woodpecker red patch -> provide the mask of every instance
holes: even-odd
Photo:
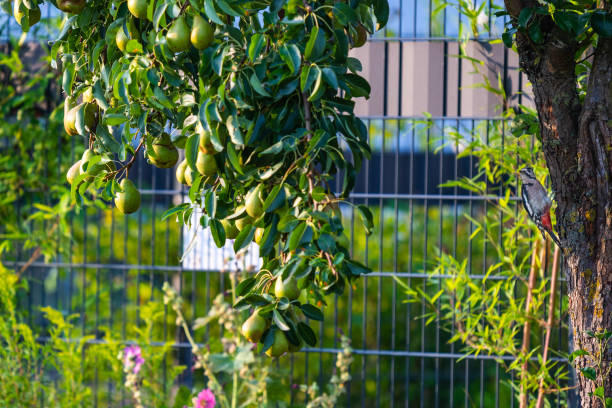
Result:
[[[552,230],[552,224],[550,216],[551,215],[547,212],[543,214],[541,218],[541,222],[544,228],[550,231]]]

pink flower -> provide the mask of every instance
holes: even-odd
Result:
[[[123,357],[124,355],[123,361],[124,367],[132,367],[132,372],[137,375],[141,368],[144,363],[144,360],[142,356],[141,348],[137,345],[132,345],[126,347],[123,352]]]
[[[215,397],[211,390],[205,389],[198,394],[196,398],[193,398],[194,408],[214,408],[216,403]]]

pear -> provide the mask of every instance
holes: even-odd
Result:
[[[83,99],[83,102],[88,103],[92,103],[94,100],[93,91],[92,87],[88,87],[83,93],[82,95]]]
[[[265,319],[259,315],[257,310],[241,325],[241,331],[246,339],[253,343],[258,343],[266,329],[267,324]]]
[[[148,8],[147,0],[127,0],[127,7],[131,14],[137,18],[146,19],[147,15],[147,6]]]
[[[265,230],[265,228],[264,228],[258,227],[260,228],[256,228],[254,235],[254,240],[256,244],[261,245],[263,237]]]
[[[78,105],[65,112],[64,119],[64,126],[66,131],[69,135],[74,136],[79,134],[76,128],[76,123],[77,113],[81,108],[83,109],[84,121],[85,127],[91,131],[95,130],[98,120],[98,112],[97,105],[93,103],[82,103]]]
[[[99,174],[115,171],[116,169],[115,165],[111,158],[104,156],[101,157],[100,160],[93,164],[88,164],[86,170],[84,165],[93,159],[97,155],[92,151],[90,149],[86,149],[84,152],[80,161],[79,174],[84,174],[85,172],[88,176],[85,181],[92,182]]]
[[[141,197],[139,192],[131,180],[124,178],[120,184],[122,191],[116,193],[115,198],[115,206],[124,214],[129,214],[134,212],[138,210],[140,206],[141,202]]]
[[[275,296],[278,298],[285,297],[290,300],[294,300],[299,297],[301,292],[298,286],[297,281],[294,277],[289,277],[283,281],[281,276],[276,277],[275,290]]]
[[[187,184],[185,177],[186,168],[188,167],[187,161],[183,160],[177,167],[176,172],[176,178],[179,183],[184,185],[188,185]]]
[[[161,137],[155,139],[152,143],[151,150],[147,150],[147,156],[151,163],[157,167],[162,168],[171,168],[177,163],[179,156],[178,151],[171,141],[170,137],[167,133],[163,133]]]
[[[363,25],[359,24],[356,28],[356,35],[352,37],[353,44],[353,48],[357,48],[361,47],[366,43],[368,35],[367,31]]]
[[[289,348],[288,340],[283,332],[277,329],[274,333],[274,340],[272,345],[266,352],[267,355],[271,357],[279,357],[287,352]]]
[[[76,111],[73,109],[65,109],[64,112],[64,126],[65,130],[68,135],[73,136],[78,135],[78,130],[77,132],[75,124],[76,122]],[[64,103],[68,104],[68,100]]]
[[[185,168],[184,176],[186,185],[191,186],[193,182],[193,172],[191,167],[187,165]]]
[[[210,23],[203,18],[199,14],[194,17],[190,38],[191,42],[195,48],[199,50],[203,50],[210,46],[214,39],[214,30]]]
[[[224,219],[220,221],[223,226],[226,234],[227,239],[235,239],[238,235],[240,231],[232,220]]]
[[[200,151],[197,156],[196,167],[199,172],[203,175],[207,177],[211,177],[216,174],[218,169],[216,161],[212,154],[205,154]]]
[[[212,144],[210,132],[203,128],[199,121],[196,126],[196,132],[200,135],[199,144],[199,151],[205,154],[215,154],[216,152]]]
[[[69,13],[80,14],[86,6],[86,0],[57,0],[57,7],[62,11]]]
[[[251,225],[253,221],[253,220],[249,215],[245,216],[236,220],[235,223],[235,224],[239,231],[241,231],[247,226]]]
[[[169,47],[171,51],[176,52],[174,53],[185,51],[189,48],[190,44],[189,33],[189,28],[186,23],[184,16],[179,16],[174,22],[168,31],[166,35],[166,40]]]
[[[81,174],[80,172],[81,160],[79,160],[73,164],[69,169],[66,175],[67,180],[69,184],[72,184],[75,178],[79,176]]]
[[[263,185],[259,184],[256,188],[252,190],[247,194],[245,203],[246,211],[248,215],[255,219],[259,218],[263,213],[263,203],[260,197],[263,189]]]
[[[123,26],[120,26],[118,30],[117,31],[116,36],[115,38],[117,47],[123,52],[125,52],[126,46],[129,39],[124,30]]]

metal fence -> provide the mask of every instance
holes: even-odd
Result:
[[[470,275],[483,277],[492,259],[489,247],[476,248],[468,238],[474,227],[464,215],[477,216],[487,210],[487,201],[464,190],[438,187],[442,183],[475,172],[474,158],[457,158],[462,146],[445,145],[451,127],[467,134],[478,127],[483,138],[501,122],[494,97],[481,89],[470,86],[482,80],[461,57],[456,39],[466,22],[452,6],[433,14],[441,2],[430,0],[392,0],[390,24],[354,54],[364,63],[364,75],[372,84],[372,99],[358,102],[357,110],[368,126],[373,155],[360,174],[351,201],[368,204],[375,213],[376,229],[367,239],[355,224],[355,213],[344,207],[354,255],[374,270],[342,295],[330,298],[323,322],[318,329],[319,346],[280,359],[280,367],[288,370],[290,383],[326,383],[333,370],[341,331],[351,337],[355,355],[345,406],[378,407],[513,407],[516,397],[507,382],[511,378],[493,357],[481,355],[464,356],[459,343],[447,343],[451,335],[438,321],[426,326],[423,316],[424,304],[408,304],[394,277],[425,289],[434,260],[443,250],[469,259]],[[174,172],[148,168],[141,159],[133,173],[144,198],[140,212],[125,217],[111,210],[91,209],[71,215],[69,232],[73,239],[67,256],[59,255],[49,262],[34,262],[28,270],[31,284],[23,305],[28,311],[32,323],[44,324],[36,307],[48,304],[69,314],[80,313],[80,335],[99,334],[104,326],[128,341],[127,326],[140,323],[139,308],[150,299],[159,301],[162,282],[171,282],[188,302],[190,320],[207,312],[215,295],[227,288],[227,277],[214,263],[208,241],[203,237],[194,252],[197,256],[183,263],[179,261],[189,234],[173,221],[160,221],[160,214],[174,202],[186,198],[174,181]],[[513,103],[530,104],[525,78],[517,70],[517,57],[501,45],[471,42],[467,51],[485,62],[485,73],[496,80],[498,73]],[[171,328],[164,326],[158,342],[176,340],[176,360],[191,365],[190,348]],[[480,22],[490,24],[489,38],[498,38],[504,22],[487,13]],[[563,348],[567,341],[567,327],[555,327],[553,347]],[[187,386],[197,381],[187,369],[181,379]],[[3,33],[15,33],[18,28],[13,20]],[[24,250],[17,265],[24,265],[30,254]],[[101,393],[96,406],[108,406]],[[107,388],[106,384],[94,383],[94,390]],[[495,11],[495,2],[489,2],[486,9]],[[195,339],[205,344],[206,333]],[[561,295],[566,291],[565,281],[560,284]],[[293,389],[292,399],[301,398]],[[557,406],[566,404],[557,398]]]

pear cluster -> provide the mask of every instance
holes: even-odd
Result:
[[[272,313],[264,308],[257,308],[253,312],[243,323],[241,327],[241,331],[244,337],[249,341],[253,343],[257,343],[265,341],[264,339],[269,339],[265,353],[270,357],[279,357],[288,352],[296,352],[302,349],[303,345],[302,340],[298,337],[291,342],[286,334],[272,323]],[[274,288],[274,294],[279,299],[284,298],[292,302],[297,301],[301,294],[297,280],[293,277],[282,278],[282,276],[277,276]],[[295,305],[291,304],[286,310],[285,315],[294,323],[304,323],[304,316]]]
[[[209,47],[213,43],[214,37],[214,27],[204,18],[198,14],[191,16],[183,14],[174,20],[168,29],[165,36],[167,46],[172,52],[177,53],[187,51],[192,46],[198,50],[203,50]],[[115,37],[116,45],[122,52],[126,52],[127,44],[130,38],[138,38],[138,33],[133,20],[128,20],[127,25],[128,33],[122,26],[118,29]],[[128,0],[127,5],[129,12],[137,19],[144,20],[148,18],[149,8],[150,2],[147,0]]]

